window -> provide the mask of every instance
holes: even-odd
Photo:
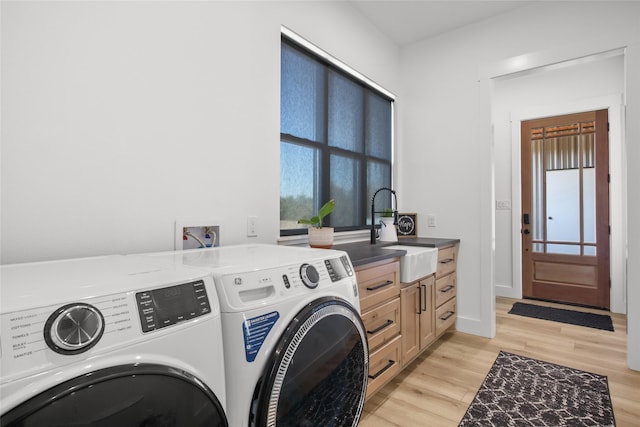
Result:
[[[391,187],[392,165],[392,116],[393,102],[391,97],[283,35],[281,46],[281,104],[280,221],[281,235],[305,234],[307,226],[297,224],[298,218],[310,218],[327,200],[336,199],[335,211],[325,219],[325,225],[333,226],[339,231],[365,229],[370,221],[370,207],[372,194],[380,187]],[[383,191],[376,200],[377,207],[391,206],[391,194]]]

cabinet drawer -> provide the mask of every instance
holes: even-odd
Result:
[[[368,338],[368,342],[370,351],[374,351],[378,347],[391,340],[397,336],[400,332],[400,299],[399,297],[370,311],[363,313],[362,318]]]
[[[445,332],[451,326],[455,325],[456,317],[456,298],[454,298],[446,302],[440,307],[436,309],[436,336],[438,336]]]
[[[456,270],[456,263],[457,259],[456,248],[455,246],[449,246],[451,247],[443,248],[438,250],[438,260],[437,271],[436,276],[439,278]]]
[[[397,336],[395,339],[374,352],[370,353],[368,382],[366,396],[368,398],[382,387],[400,372],[401,368],[401,337]]]
[[[444,277],[437,280],[436,281],[435,299],[436,297],[435,304],[437,308],[443,303],[456,296],[457,287],[456,286],[456,273],[454,273],[447,275]]]
[[[365,312],[370,308],[380,303],[399,295],[399,260],[392,262],[364,269],[356,272],[358,287],[360,298],[361,312]]]

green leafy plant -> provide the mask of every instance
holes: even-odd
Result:
[[[300,224],[308,224],[316,228],[323,228],[323,219],[333,211],[335,207],[335,203],[334,199],[331,199],[322,206],[319,210],[317,215],[312,217],[308,219],[299,219],[298,222]]]
[[[394,216],[394,212],[393,209],[389,208],[384,208],[381,212],[381,217],[392,217]]]

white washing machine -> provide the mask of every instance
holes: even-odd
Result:
[[[357,426],[363,408],[368,377],[368,349],[366,336],[359,312],[356,276],[348,255],[342,251],[267,245],[239,245],[235,246],[145,255],[166,263],[202,267],[213,274],[221,306],[226,367],[227,413],[230,425],[235,427],[258,426]]]
[[[112,256],[1,266],[0,346],[0,423],[3,427],[18,426],[227,426],[223,351],[219,305],[212,277],[201,270],[179,266],[163,266],[151,261],[116,255]]]

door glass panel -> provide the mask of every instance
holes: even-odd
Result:
[[[311,426],[342,425],[352,425],[359,417],[359,404],[363,394],[364,377],[367,371],[365,366],[365,351],[360,334],[352,320],[344,316],[332,315],[324,318],[315,324],[305,335],[302,341],[293,355],[283,382],[277,409],[277,425],[298,425],[302,419]]]
[[[532,251],[539,252],[566,254],[591,254],[594,250],[581,248],[584,243],[596,243],[595,192],[595,122],[589,121],[531,129],[532,171]]]
[[[597,255],[597,251],[595,246],[586,246],[585,244],[584,249],[584,255],[591,256],[595,256]]]
[[[595,134],[588,134],[582,136],[584,142],[583,147],[583,222],[583,241],[586,243],[596,243],[596,231],[595,212],[596,208],[595,197],[595,188],[596,184],[595,177]]]
[[[532,204],[531,227],[533,234],[533,240],[540,241],[544,240],[544,229],[543,225],[544,211],[543,197],[544,193],[543,168],[543,142],[542,135],[543,128],[533,129],[531,142],[532,150]],[[544,252],[544,245],[534,243],[532,248],[534,252]],[[536,137],[539,139],[532,139]]]
[[[546,217],[547,237],[547,241],[562,242],[580,242],[580,178],[579,169],[568,169],[564,170],[550,170],[546,172],[546,196],[547,212]],[[558,245],[548,245],[548,252],[555,252],[552,248]]]
[[[552,244],[547,244],[547,253],[563,254],[576,255],[580,255],[580,245],[574,245]]]

